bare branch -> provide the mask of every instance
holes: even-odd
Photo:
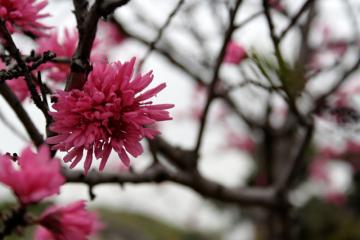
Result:
[[[207,115],[208,115],[212,101],[216,96],[216,90],[217,84],[219,80],[219,73],[225,54],[228,42],[231,40],[232,34],[235,29],[234,21],[235,21],[236,14],[243,0],[237,0],[234,7],[230,12],[229,17],[229,26],[225,34],[220,52],[219,53],[215,64],[211,82],[208,89],[208,95],[207,99],[200,121],[200,125],[197,138],[196,144],[194,148],[194,153],[198,154],[202,142],[204,131],[206,124]]]

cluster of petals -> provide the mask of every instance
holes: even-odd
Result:
[[[67,240],[71,239],[78,240],[86,240],[89,236],[93,235],[102,228],[102,224],[99,221],[95,213],[89,212],[85,209],[85,201],[77,201],[64,206],[52,206],[45,210],[38,221],[39,226],[36,230],[34,240]]]
[[[59,193],[60,187],[65,181],[60,172],[60,162],[56,159],[51,159],[49,150],[47,146],[42,146],[36,154],[28,147],[22,152],[18,159],[18,166],[14,166],[15,164],[7,154],[0,157],[0,182],[10,187],[22,204],[30,204],[38,202],[47,197]]]
[[[240,64],[247,56],[247,54],[244,48],[236,42],[232,40],[232,41],[229,42],[227,46],[224,58],[224,62],[226,63],[233,64]]]
[[[39,23],[39,19],[49,16],[49,14],[41,14],[40,11],[47,5],[47,1],[25,0],[0,0],[0,18],[4,20],[7,27],[10,32],[28,32],[33,34],[37,36],[43,36],[45,35],[43,31],[49,28],[40,22]]]
[[[55,120],[49,129],[58,134],[47,139],[47,143],[53,144],[52,148],[67,152],[64,158],[64,162],[72,162],[70,167],[76,166],[82,158],[85,151],[86,153],[84,167],[86,175],[91,166],[94,153],[96,159],[101,159],[99,169],[103,170],[112,150],[116,151],[125,166],[129,166],[130,161],[128,153],[135,158],[144,152],[140,142],[144,137],[153,138],[160,132],[152,127],[157,121],[172,120],[167,109],[172,108],[173,104],[154,104],[150,99],[166,87],[165,82],[146,91],[141,92],[149,86],[153,79],[152,71],[144,75],[139,74],[133,78],[135,59],[124,63],[116,62],[111,64],[99,63],[94,65],[82,90],[74,89],[68,92],[62,91],[57,91],[57,102],[53,104],[54,112],[50,113]]]
[[[45,36],[37,40],[38,45],[37,52],[40,54],[47,51],[50,51],[55,53],[57,57],[67,59],[71,59],[76,49],[78,41],[78,34],[76,29],[72,30],[64,29],[64,33],[62,37],[60,37],[58,32],[52,32],[49,36]],[[47,77],[52,80],[56,82],[64,82],[70,72],[70,64],[66,62],[62,63],[49,62],[40,66],[40,70],[48,70]],[[95,39],[91,53],[90,59],[92,62],[101,61],[106,57],[97,51],[96,51],[99,41]]]

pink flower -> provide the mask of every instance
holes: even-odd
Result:
[[[40,226],[36,228],[34,235],[34,240],[56,240],[52,233],[50,232],[45,228],[41,226]]]
[[[14,168],[12,160],[6,155],[0,157],[0,182],[10,187],[16,195],[22,204],[29,204],[38,202],[47,197],[59,193],[60,186],[64,183],[64,178],[60,173],[60,162],[56,159],[51,159],[49,150],[47,146],[42,146],[37,154],[31,151],[30,147],[26,148],[21,154],[18,160],[19,165],[18,169]]]
[[[37,52],[42,53],[50,50],[55,53],[58,57],[67,58],[70,60],[76,49],[78,41],[78,34],[75,28],[71,33],[68,29],[64,29],[64,37],[61,41],[57,32],[53,32],[49,37],[43,37],[37,40],[38,46]],[[56,63],[52,62],[41,65],[39,69],[43,70],[45,69],[49,70],[49,74],[47,76],[51,79],[57,82],[64,82],[70,72],[70,63]],[[95,50],[98,45],[98,40],[95,40],[90,58],[92,62],[97,61],[102,61],[106,57]]]
[[[248,136],[244,135],[239,135],[234,133],[230,133],[229,132],[228,137],[229,146],[232,147],[251,153],[255,151],[256,147],[256,144],[254,140]]]
[[[76,240],[86,240],[89,236],[94,234],[102,228],[102,224],[98,220],[96,214],[86,211],[84,201],[78,201],[63,207],[57,206],[53,206],[47,209],[41,216],[37,223],[41,225],[36,231],[34,240],[67,240],[71,239]]]
[[[37,20],[49,16],[49,14],[40,14],[39,12],[47,5],[47,1],[25,0],[0,0],[0,17],[5,21],[6,25],[10,32],[20,31],[25,32],[29,32],[37,36],[44,36],[43,31],[49,28]]]
[[[345,194],[341,192],[333,191],[329,191],[325,196],[325,201],[331,204],[333,204],[339,206],[344,206],[346,204],[347,200],[347,198]]]
[[[330,181],[329,175],[327,167],[328,165],[329,159],[325,158],[320,156],[321,157],[317,157],[311,161],[309,169],[309,174],[311,178],[317,181],[320,181],[325,183],[329,183]]]
[[[280,0],[268,0],[268,4],[273,8],[276,9],[276,10],[281,12],[284,11],[284,7],[280,2]]]
[[[224,61],[225,63],[234,64],[238,64],[242,62],[247,56],[246,52],[244,48],[234,41],[230,41],[227,46],[226,52],[225,54]]]
[[[50,129],[59,135],[47,139],[48,144],[56,144],[51,148],[69,152],[64,158],[65,163],[71,161],[71,168],[77,165],[81,159],[85,150],[86,156],[84,166],[86,175],[92,163],[93,153],[97,159],[101,158],[99,169],[103,170],[112,149],[116,151],[124,164],[129,167],[130,160],[127,153],[135,157],[139,156],[143,151],[140,141],[145,137],[152,138],[160,132],[150,127],[158,121],[171,120],[167,109],[172,108],[173,104],[154,104],[150,99],[167,86],[164,82],[156,87],[141,93],[153,80],[152,72],[137,76],[131,81],[134,69],[135,57],[130,62],[106,64],[101,63],[95,64],[93,70],[89,75],[88,79],[82,90],[74,89],[68,92],[57,91],[57,102],[53,106],[56,112],[51,112],[54,122]]]
[[[20,77],[18,78],[7,81],[8,86],[9,86],[17,97],[22,102],[28,97],[31,95],[24,77]]]

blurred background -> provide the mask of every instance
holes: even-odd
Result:
[[[134,56],[140,61],[144,60],[141,69],[143,73],[153,70],[155,76],[153,86],[164,81],[168,86],[155,98],[158,103],[174,103],[176,107],[170,110],[174,120],[158,124],[163,138],[175,145],[185,148],[192,148],[195,144],[200,118],[206,99],[206,88],[196,80],[196,75],[209,83],[215,62],[223,40],[228,20],[229,10],[236,2],[229,0],[187,0],[183,1],[171,0],[132,0],[127,4],[98,26],[99,51],[111,61],[126,61]],[[343,84],[326,103],[325,107],[315,113],[315,130],[311,144],[304,157],[306,163],[300,169],[301,175],[290,193],[290,202],[297,209],[292,223],[299,239],[360,240],[360,180],[359,97],[360,85],[357,67]],[[62,187],[60,195],[49,200],[54,202],[65,203],[80,199],[88,199],[90,208],[98,211],[106,226],[98,239],[213,239],[238,240],[265,239],[264,232],[267,224],[261,216],[261,209],[246,208],[205,198],[189,188],[173,183],[168,182],[157,184],[108,184],[94,187],[95,200],[90,200],[88,186],[81,184],[67,184]],[[298,99],[299,110],[306,112],[312,107],[312,100],[329,89],[359,59],[360,45],[359,24],[360,0],[315,0],[282,39],[281,49],[288,64],[295,65],[301,54],[308,50],[304,83],[295,90],[303,92]],[[261,122],[268,106],[271,105],[270,124],[275,127],[281,126],[286,122],[289,110],[281,94],[273,93],[259,69],[266,63],[273,75],[274,50],[261,1],[257,0],[243,0],[235,21],[237,27],[231,40],[246,51],[246,57],[238,63],[224,63],[220,70],[219,76],[223,85],[244,115]],[[229,187],[239,187],[247,185],[266,186],[258,159],[263,157],[264,136],[241,120],[224,101],[215,101],[211,109],[202,146],[199,170],[207,178]],[[29,141],[26,132],[9,106],[0,97],[0,152],[18,153]],[[43,11],[51,14],[42,21],[59,33],[59,39],[65,39],[65,28],[71,33],[77,28],[71,0],[51,0]],[[270,3],[276,34],[281,34],[301,8],[307,1],[275,0]],[[45,118],[28,98],[23,104],[38,127],[45,133]],[[37,41],[15,33],[14,39],[25,55],[38,48]],[[133,171],[141,171],[152,163],[149,151],[132,161]],[[5,207],[16,200],[7,188],[0,186],[0,206]],[[105,172],[126,171],[115,153],[110,159]],[[107,36],[107,23],[116,30],[117,42],[105,44]],[[149,47],[175,8],[176,12],[151,51]],[[308,19],[312,16],[305,45],[302,29]],[[63,88],[63,83],[48,82],[56,87]],[[296,143],[287,142],[285,147],[291,149]],[[185,71],[170,59],[186,67]]]

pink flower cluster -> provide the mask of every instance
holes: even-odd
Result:
[[[0,157],[0,182],[10,187],[22,204],[30,204],[38,202],[47,197],[59,193],[60,187],[64,182],[64,178],[60,173],[60,162],[56,159],[51,159],[48,147],[42,146],[37,153],[32,152],[30,148],[27,148],[23,151],[18,159],[18,168],[15,168],[14,164],[9,156],[5,155]]]
[[[68,29],[65,29],[63,39],[61,40],[58,32],[53,32],[48,38],[47,36],[37,39],[38,47],[37,52],[41,54],[42,53],[47,51],[51,51],[55,53],[57,57],[61,57],[71,59],[76,49],[78,41],[78,34],[75,28],[71,33]],[[64,82],[70,72],[70,63],[56,63],[52,62],[41,65],[40,70],[49,70],[48,78],[56,82]],[[104,55],[95,50],[98,45],[98,40],[95,40],[91,53],[90,60],[93,62],[100,61],[106,59]]]
[[[17,159],[18,167],[16,168],[12,158],[8,155],[4,155],[0,157],[0,182],[10,187],[17,197],[22,206],[37,203],[48,197],[58,193],[62,184],[66,181],[60,172],[60,163],[58,159],[51,159],[48,147],[44,145],[39,149],[38,153],[33,153],[29,147],[25,149]],[[54,206],[47,209],[35,223],[41,225],[37,230],[35,236],[35,240],[66,240],[70,239],[79,240],[84,240],[88,239],[87,237],[97,232],[102,227],[95,214],[85,210],[85,201],[78,201],[64,207]]]
[[[150,126],[157,122],[172,119],[166,109],[172,108],[173,104],[154,104],[150,99],[166,87],[165,82],[159,85],[142,93],[142,92],[153,80],[152,72],[132,78],[134,70],[135,58],[130,61],[123,63],[118,62],[110,64],[99,63],[94,65],[93,70],[89,75],[87,81],[82,90],[74,89],[68,92],[57,91],[57,101],[53,106],[55,111],[50,113],[55,120],[50,129],[59,135],[47,138],[47,143],[54,144],[52,148],[68,152],[64,158],[64,162],[72,162],[70,167],[76,166],[82,158],[84,150],[86,154],[84,165],[86,175],[91,166],[94,153],[97,159],[101,159],[99,169],[103,171],[112,149],[116,151],[125,166],[129,166],[130,162],[128,153],[134,157],[139,156],[143,151],[140,141],[145,137],[152,138],[160,132]]]
[[[4,20],[9,31],[12,32],[18,31],[25,32],[29,32],[37,36],[44,36],[43,31],[49,28],[37,20],[49,16],[49,14],[40,14],[39,12],[47,5],[47,1],[25,0],[0,0],[0,18]]]
[[[240,64],[247,56],[245,49],[235,41],[230,41],[227,46],[224,58],[224,62],[226,63],[233,64]]]
[[[59,206],[53,206],[47,209],[41,216],[37,223],[42,225],[36,229],[34,240],[67,240],[71,239],[78,240],[86,240],[89,236],[94,234],[102,228],[102,225],[99,221],[94,213],[87,212],[85,208],[85,201],[78,201],[63,207]]]

